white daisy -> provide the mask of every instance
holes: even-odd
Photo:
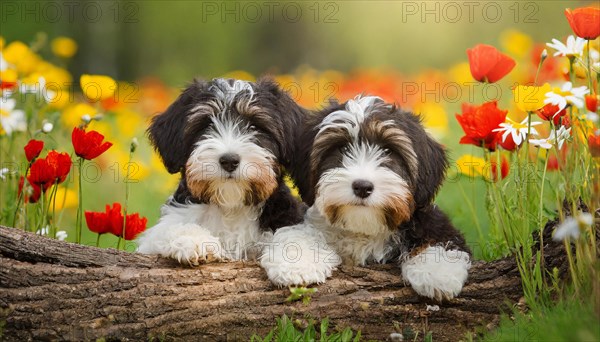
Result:
[[[537,135],[538,133],[533,126],[541,124],[541,122],[531,122],[529,129],[528,126],[528,118],[526,118],[521,122],[519,123],[507,117],[507,121],[499,125],[500,127],[493,130],[493,132],[503,132],[502,137],[502,141],[505,141],[509,134],[512,135],[512,139],[517,146],[520,146],[522,142],[526,139],[528,133]]]
[[[1,168],[0,171],[0,178],[1,180],[5,180],[6,178],[6,176],[10,174],[10,170],[7,168]]]
[[[41,131],[46,134],[51,132],[53,129],[53,124],[49,122],[45,121],[43,123]]]
[[[529,139],[529,142],[534,145],[546,149],[551,149],[555,143],[558,145],[558,149],[562,149],[563,144],[570,139],[571,128],[565,128],[565,126],[561,126],[559,130],[552,130],[548,138],[542,139]]]
[[[546,98],[544,101],[544,104],[552,104],[558,106],[558,110],[557,113],[561,111],[567,107],[567,105],[572,105],[576,107],[581,108],[585,105],[585,95],[589,93],[589,89],[585,86],[582,86],[574,88],[571,82],[565,82],[561,88],[554,88],[553,91],[549,92],[545,94]]]
[[[56,238],[61,241],[64,241],[68,236],[67,232],[62,230],[56,232]]]
[[[575,218],[570,216],[565,219],[558,227],[555,231],[553,238],[556,241],[561,241],[568,237],[576,239],[580,236],[581,230],[585,229],[593,224],[593,216],[589,213],[579,213]]]
[[[7,135],[11,135],[15,131],[25,131],[27,127],[26,120],[25,112],[21,110],[14,109],[16,105],[16,100],[11,98],[1,97],[0,100],[0,124],[2,128]]]
[[[552,43],[547,43],[546,45],[551,48],[555,49],[556,51],[553,56],[582,57],[586,40],[578,37],[576,38],[571,34],[567,39],[566,44],[564,44],[560,41],[556,39],[552,39]]]

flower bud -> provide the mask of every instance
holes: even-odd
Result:
[[[42,130],[41,131],[46,134],[51,132],[53,129],[53,124],[49,122],[44,122],[42,126]]]
[[[130,145],[130,151],[131,153],[135,152],[135,151],[139,145],[138,139],[135,137],[134,137]]]

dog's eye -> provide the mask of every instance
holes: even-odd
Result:
[[[347,153],[349,149],[348,146],[344,146],[340,148],[340,151],[343,153]]]
[[[383,150],[383,154],[387,156],[391,154],[391,152],[389,148],[384,148]]]
[[[249,128],[249,130],[254,131],[256,131],[256,126],[252,125],[250,125]]]

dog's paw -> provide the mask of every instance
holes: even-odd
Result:
[[[196,224],[181,224],[167,227],[160,225],[153,227],[144,235],[138,240],[138,252],[146,254],[158,254],[165,257],[172,258],[183,264],[188,264],[194,266],[204,263],[220,261],[226,259],[223,255],[221,245],[219,239],[211,235],[209,231]]]
[[[335,266],[325,263],[309,263],[301,262],[295,263],[283,261],[266,262],[261,258],[261,265],[265,270],[270,281],[277,286],[281,287],[285,286],[300,285],[320,284],[325,282],[327,278],[331,276]]]
[[[196,266],[203,263],[217,262],[223,260],[221,246],[218,238],[214,237],[207,231],[203,229],[200,231],[193,231],[187,234],[184,233],[170,241],[169,252],[166,256],[177,260],[181,263]]]
[[[260,258],[260,262],[271,282],[278,286],[305,285],[324,283],[340,263],[341,259],[333,250],[328,247],[321,235],[313,230],[300,225],[292,227],[285,227],[276,232],[271,243],[266,245]]]
[[[402,273],[403,277],[419,295],[439,300],[446,299],[451,299],[457,296],[461,292],[462,288],[468,277],[468,270],[471,265],[468,253],[458,250],[447,250],[442,246],[429,246],[418,254],[406,260],[402,265]]]

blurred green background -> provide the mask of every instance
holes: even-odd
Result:
[[[134,81],[142,76],[155,75],[170,85],[179,86],[194,76],[213,77],[235,70],[244,70],[253,74],[293,72],[299,65],[308,65],[319,70],[330,69],[346,72],[358,68],[391,68],[408,74],[426,68],[445,68],[465,59],[465,49],[478,43],[497,44],[500,33],[510,27],[527,33],[536,41],[546,42],[570,32],[563,13],[565,6],[576,7],[591,2],[577,1],[321,1],[138,1],[66,1],[2,1],[2,36],[27,42],[41,30],[51,36],[65,35],[75,39],[80,44],[80,51],[73,60],[71,69],[76,77],[81,73],[108,74],[118,79]]]

